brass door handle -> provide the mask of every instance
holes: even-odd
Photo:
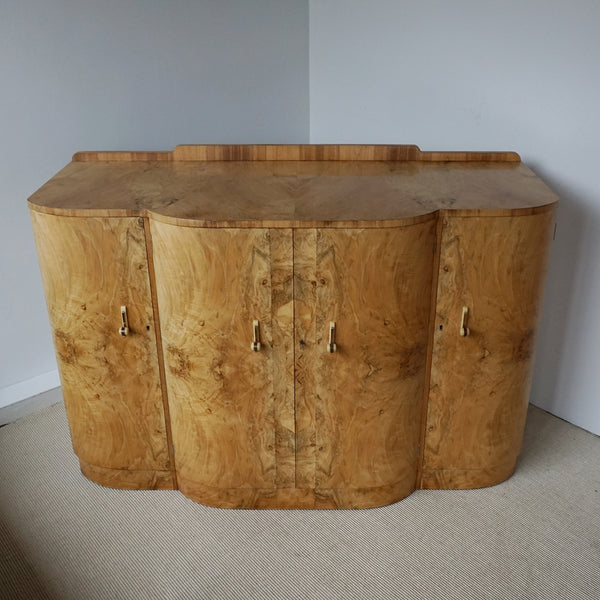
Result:
[[[460,336],[465,337],[469,335],[470,331],[468,327],[467,328],[468,307],[464,306],[462,309],[462,315],[461,320],[460,331],[459,329]]]
[[[121,318],[122,324],[120,328],[119,329],[119,334],[124,337],[128,336],[129,330],[128,319],[126,306],[121,306]]]
[[[261,349],[260,336],[259,320],[253,320],[253,341],[251,344],[251,348],[254,352],[258,352]]]
[[[329,353],[333,353],[337,351],[337,346],[335,341],[336,337],[336,322],[330,322],[329,327],[329,341],[327,345],[327,350]]]

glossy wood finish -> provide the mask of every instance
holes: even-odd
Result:
[[[74,444],[84,474],[103,485],[142,489],[175,487],[203,504],[234,508],[363,508],[393,503],[416,488],[475,487],[496,483],[512,474],[522,436],[543,283],[557,198],[513,153],[426,153],[413,146],[302,146],[179,146],[172,152],[82,153],[29,199]],[[120,304],[129,305],[132,335],[124,339],[117,335]],[[336,322],[337,353],[326,352],[329,322]],[[463,306],[468,306],[469,337],[458,336]],[[261,350],[252,352],[253,320],[259,320]]]
[[[308,144],[304,145],[179,145],[172,152],[171,159],[175,161],[337,161],[409,161],[432,162],[520,162],[520,156],[514,152],[423,152],[415,145],[381,145]]]
[[[187,156],[188,150],[173,153],[168,161],[160,158],[159,152],[153,160],[145,153],[117,153],[113,161],[107,153],[80,155],[30,198],[30,205],[38,211],[68,216],[144,216],[182,226],[284,228],[338,227],[342,228],[397,227],[425,220],[435,211],[451,211],[455,216],[464,210],[469,216],[482,211],[488,216],[512,216],[543,211],[557,200],[553,193],[512,153],[412,153],[413,158],[403,160],[406,146],[312,146],[302,152],[287,146],[274,146],[265,157],[284,156],[282,160],[251,160],[264,147],[193,147],[194,155],[237,158],[250,157],[244,160],[177,160],[177,156]],[[327,159],[309,160],[321,154]],[[305,151],[308,160],[299,160]]]
[[[87,478],[94,482],[104,486],[113,488],[137,490],[142,489],[177,489],[175,471],[160,470],[122,469],[107,468],[93,465],[80,458],[79,460],[81,471]]]
[[[33,225],[73,445],[86,475],[99,483],[113,487],[174,488],[169,457],[156,343],[143,221],[139,219],[83,219],[52,216],[31,212]],[[121,304],[127,306],[130,330],[128,337],[119,336]]]
[[[389,504],[415,490],[429,312],[435,218],[419,225],[383,230],[296,230],[289,230],[181,228],[158,222],[151,225],[162,326],[176,463],[180,490],[194,499],[207,504],[234,507],[294,507],[301,497],[303,505],[346,508]],[[336,354],[325,351],[329,320],[336,320],[340,337]],[[252,320],[260,320],[261,351],[250,351]]]
[[[312,488],[339,507],[353,507],[368,500],[372,504],[393,502],[409,494],[415,487],[426,357],[435,221],[430,221],[408,227],[381,230],[299,230],[295,232],[295,256],[303,259],[295,273],[296,325],[296,406],[298,470],[303,474],[297,485]],[[336,324],[336,353],[326,352],[330,321]]]
[[[318,375],[315,370],[317,359],[317,280],[316,276],[317,254],[317,229],[296,229],[293,234],[294,278],[294,328],[295,348],[294,371],[295,397],[296,465],[296,487],[303,489],[316,489],[316,445],[317,379]],[[320,315],[319,324],[324,325],[326,317]],[[319,336],[327,336],[327,331],[320,331]]]
[[[512,473],[520,450],[526,415],[538,322],[551,237],[554,225],[554,216],[552,212],[533,216],[513,218],[443,218],[439,274],[432,354],[431,374],[421,488],[468,488],[492,485],[505,479]],[[468,306],[468,337],[460,337],[459,332],[462,309]]]
[[[294,485],[294,469],[292,309],[292,231],[258,229],[207,229],[181,228],[154,222],[151,227],[157,279],[161,282],[158,291],[176,466],[180,488],[199,486],[226,491],[243,488],[262,489]],[[251,351],[254,319],[260,322],[261,351]]]
[[[423,152],[415,145],[388,145],[298,144],[280,145],[262,144],[264,145],[179,145],[171,152],[78,152],[73,157],[74,162],[86,162],[109,161],[114,162],[153,161],[188,161],[199,162],[216,161],[220,162],[235,161],[406,161],[439,162],[520,162],[520,156],[514,152]]]

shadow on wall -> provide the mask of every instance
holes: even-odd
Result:
[[[541,322],[538,339],[530,402],[585,428],[587,424],[577,420],[577,409],[570,405],[565,390],[570,390],[569,383],[582,359],[586,349],[576,341],[585,337],[586,331],[592,324],[586,322],[584,315],[584,303],[593,297],[593,276],[586,276],[583,271],[594,267],[589,246],[590,240],[586,233],[593,229],[600,229],[600,215],[593,212],[585,202],[577,198],[573,190],[539,165],[528,162],[528,166],[548,184],[559,196],[560,200],[558,209],[556,238],[552,247]]]

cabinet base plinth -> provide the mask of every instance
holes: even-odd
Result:
[[[420,489],[474,489],[492,486],[500,483],[506,480],[514,473],[516,460],[507,463],[482,469],[441,469],[437,470],[429,469],[424,469],[422,475]]]
[[[111,488],[124,489],[134,489],[138,490],[147,489],[176,489],[173,473],[171,471],[153,470],[143,470],[113,469],[95,466],[79,459],[81,471],[83,475],[95,483]]]
[[[178,477],[179,490],[186,496],[192,500],[201,504],[220,508],[241,509],[354,509],[373,508],[392,504],[409,495],[414,489],[414,485],[402,481],[391,485],[373,488],[317,489],[285,488],[262,489],[248,488],[239,488],[227,489],[210,487]]]

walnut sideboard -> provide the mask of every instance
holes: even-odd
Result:
[[[132,489],[177,489],[202,504],[235,508],[365,508],[393,503],[419,488],[473,488],[497,484],[512,475],[522,442],[545,273],[555,222],[556,196],[512,153],[424,153],[415,146],[300,145],[207,146],[178,146],[171,152],[83,152],[28,199],[73,445],[85,476],[101,485]]]

